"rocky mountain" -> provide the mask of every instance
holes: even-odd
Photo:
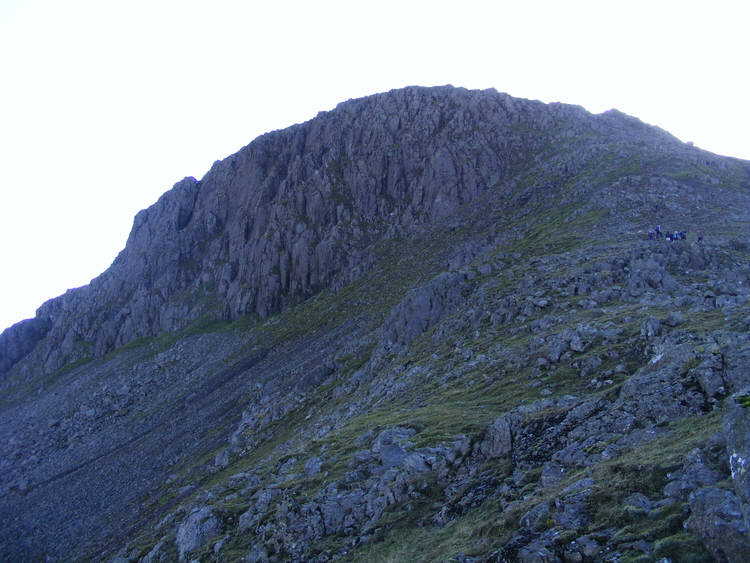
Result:
[[[492,91],[413,87],[345,102],[305,123],[264,135],[213,167],[201,180],[187,177],[136,217],[126,247],[102,276],[41,306],[34,318],[7,328],[0,337],[0,553],[6,560],[215,561],[451,560],[456,561],[744,561],[750,559],[750,483],[745,468],[750,452],[749,162],[710,154],[615,110],[595,116],[578,107],[518,99]],[[664,240],[673,231],[687,231],[684,239]],[[662,236],[648,237],[655,224],[661,224]]]

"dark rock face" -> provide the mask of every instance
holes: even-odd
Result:
[[[36,317],[18,323],[4,331],[0,336],[0,374],[7,372],[11,367],[33,350],[37,343],[46,336],[50,328],[50,324],[49,320],[42,317]]]
[[[747,530],[742,519],[741,507],[736,496],[731,492],[724,489],[705,487],[691,494],[689,503],[691,514],[685,523],[685,528],[701,536],[707,544],[717,561],[747,561],[750,557],[750,547]]]
[[[185,554],[199,547],[220,534],[221,530],[221,525],[219,520],[211,511],[208,507],[204,508],[191,514],[180,526],[177,533],[176,542],[179,553],[180,561],[185,560]]]
[[[728,461],[736,495],[740,498],[743,514],[744,526],[746,530],[750,524],[750,471],[748,467],[750,456],[750,414],[746,406],[734,406],[727,416],[724,422],[724,433],[726,437]]]
[[[381,237],[408,232],[450,216],[458,207],[505,180],[536,151],[564,131],[564,138],[582,131],[613,138],[634,134],[652,143],[677,143],[672,138],[618,114],[592,116],[578,107],[519,100],[494,92],[444,88],[410,88],[348,102],[301,125],[264,135],[233,155],[216,163],[202,180],[187,177],[162,196],[157,203],[137,215],[126,246],[108,271],[85,286],[47,303],[38,311],[33,330],[14,330],[0,337],[0,376],[31,351],[48,372],[77,359],[101,355],[132,340],[177,329],[202,316],[233,319],[250,312],[264,317],[327,287],[343,285],[367,268],[370,243]],[[571,173],[597,151],[595,145],[566,163],[554,164]]]
[[[263,136],[215,166],[201,181],[187,177],[136,218],[127,245],[110,269],[90,284],[43,304],[35,317],[0,334],[0,558],[9,560],[216,561],[300,561],[440,559],[468,561],[744,560],[748,558],[750,385],[750,247],[738,235],[748,223],[750,164],[706,154],[616,111],[593,117],[580,108],[449,88],[410,88],[348,102],[301,125]],[[674,227],[698,225],[714,236],[677,242],[649,240],[641,230],[655,219]]]

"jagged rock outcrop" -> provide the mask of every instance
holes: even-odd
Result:
[[[177,532],[176,542],[180,560],[184,562],[187,553],[194,550],[219,535],[221,530],[221,524],[219,520],[207,506],[190,515],[180,526]]]
[[[750,344],[750,246],[741,236],[750,206],[750,164],[706,154],[617,111],[593,116],[576,107],[517,100],[493,91],[476,92],[449,88],[410,88],[348,102],[299,126],[265,135],[215,166],[202,180],[186,178],[136,218],[128,243],[111,268],[90,284],[43,304],[36,317],[0,334],[0,533],[0,558],[9,560],[216,561],[454,560],[471,561],[744,560],[750,548],[747,426]],[[655,222],[690,232],[687,241],[650,240],[644,229]],[[699,242],[691,229],[707,231]]]
[[[72,361],[101,355],[135,339],[175,330],[202,316],[234,319],[249,312],[265,316],[328,287],[337,287],[357,277],[370,263],[371,243],[380,237],[409,232],[447,217],[486,190],[513,189],[507,180],[529,165],[529,159],[550,143],[572,143],[582,133],[598,137],[579,151],[568,152],[561,163],[552,155],[542,168],[557,171],[564,177],[571,175],[600,153],[604,144],[635,137],[641,144],[681,146],[674,138],[614,111],[595,117],[578,107],[521,100],[492,91],[471,91],[445,87],[406,89],[346,102],[306,123],[264,135],[230,157],[216,163],[201,181],[186,177],[135,218],[127,244],[110,269],[87,285],[48,303],[38,311],[34,332],[14,330],[0,338],[0,376],[31,351],[48,372]],[[532,190],[521,195],[525,202],[538,198]],[[549,184],[535,189],[554,189]]]
[[[4,374],[19,361],[32,351],[39,341],[43,339],[47,334],[50,328],[50,320],[39,314],[37,317],[19,322],[5,330],[0,337],[0,374]]]

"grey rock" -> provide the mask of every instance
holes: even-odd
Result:
[[[700,489],[690,495],[689,504],[691,513],[685,524],[685,529],[699,536],[715,558],[724,561],[750,561],[750,543],[748,539],[748,531],[744,524],[742,512],[737,498],[732,492],[722,489],[709,487]]]
[[[395,307],[381,329],[381,343],[374,353],[376,357],[383,355],[387,350],[400,349],[432,326],[444,315],[460,306],[464,301],[461,290],[465,277],[461,272],[443,272],[426,284],[409,292],[405,298]]]
[[[660,335],[662,330],[660,320],[652,317],[643,322],[641,326],[641,337],[649,339],[653,338]]]
[[[470,436],[464,436],[455,440],[446,456],[449,463],[454,463],[470,454],[472,442]]]
[[[640,493],[633,493],[626,498],[622,503],[626,506],[630,506],[644,510],[644,511],[648,511],[652,509],[653,503],[644,495]]]
[[[664,320],[664,324],[668,326],[673,328],[681,325],[684,321],[683,315],[678,311],[671,311]]]
[[[399,465],[407,458],[407,453],[402,447],[397,444],[391,443],[392,444],[383,445],[379,448],[378,457],[381,464],[385,467],[391,467]]]
[[[539,542],[533,542],[519,549],[517,557],[519,562],[526,563],[557,563],[561,561],[547,546]]]
[[[200,547],[212,539],[219,536],[221,532],[221,524],[219,520],[213,513],[210,507],[203,507],[203,508],[189,515],[187,519],[179,526],[176,536],[176,543],[179,555],[180,561],[184,561],[188,553]]]
[[[139,563],[156,563],[162,561],[166,559],[166,555],[160,552],[166,543],[165,540],[161,540],[155,544],[155,545],[147,554],[139,560]]]
[[[109,270],[89,284],[41,307],[29,335],[0,337],[14,351],[2,356],[2,373],[35,348],[50,371],[87,353],[76,343],[85,341],[97,357],[136,338],[175,330],[203,315],[237,317],[251,312],[265,317],[296,298],[307,297],[334,283],[338,274],[344,282],[366,269],[370,258],[364,250],[369,236],[359,225],[364,216],[373,228],[384,234],[391,228],[397,230],[446,218],[462,204],[479,196],[482,184],[496,183],[503,175],[506,164],[483,140],[491,136],[506,144],[490,132],[510,125],[504,109],[488,122],[485,102],[499,109],[511,98],[497,93],[473,93],[446,87],[441,89],[412,88],[351,101],[304,124],[262,136],[235,154],[218,163],[200,180],[185,177],[151,207],[137,214],[126,245]],[[212,299],[190,302],[179,297],[187,292],[207,292]],[[468,131],[465,118],[480,125],[461,145],[454,138]],[[397,113],[404,125],[394,132],[382,116]],[[428,311],[412,324],[417,331],[439,311]],[[349,135],[366,124],[371,133],[354,139]],[[464,106],[460,113],[447,112],[445,104]],[[400,141],[408,149],[392,153],[389,148]],[[484,147],[475,152],[464,149],[469,146]],[[420,304],[414,311],[427,311]],[[414,334],[410,327],[403,336]]]
[[[250,550],[245,556],[244,560],[250,563],[267,563],[270,561],[269,557],[268,552],[265,547],[261,544],[254,544]]]
[[[229,449],[225,448],[215,455],[214,465],[218,468],[224,468],[228,466],[230,461],[230,454]]]
[[[269,508],[271,504],[280,494],[279,490],[275,488],[263,489],[257,492],[251,499],[252,503],[250,507],[244,513],[239,516],[237,529],[240,533],[255,528],[264,514]]]
[[[378,454],[382,452],[386,447],[394,445],[405,445],[409,437],[413,436],[415,433],[415,429],[404,427],[395,427],[395,428],[384,430],[375,438],[371,447],[371,452]]]
[[[627,380],[623,385],[618,402],[640,422],[661,423],[701,411],[705,403],[704,395],[684,386],[678,372],[678,360],[670,361],[665,367],[661,367],[658,363]]]
[[[737,392],[746,388],[750,383],[750,372],[747,368],[750,363],[750,336],[746,333],[736,337],[729,342],[727,348],[723,351],[724,371],[725,384],[727,388],[728,392]]]
[[[591,535],[585,535],[576,539],[575,542],[582,555],[588,560],[596,560],[602,551],[602,547],[596,539]]]
[[[229,539],[229,538],[230,537],[226,536],[225,537],[215,543],[213,547],[213,554],[218,555],[221,551],[223,547]]]
[[[726,451],[734,490],[738,498],[743,515],[745,528],[750,529],[750,410],[742,403],[734,405],[726,416],[723,423],[723,430],[726,443]],[[746,395],[742,394],[740,401],[746,401]]]
[[[510,453],[513,445],[512,428],[515,423],[514,418],[510,415],[506,415],[496,419],[486,428],[484,437],[479,447],[481,453],[487,457],[492,458],[502,457]]]
[[[706,464],[704,453],[701,449],[694,449],[686,457],[682,468],[674,474],[667,475],[671,478],[670,483],[664,487],[664,495],[675,499],[685,498],[693,491],[701,487],[715,484],[720,479],[720,475]]]
[[[740,282],[750,281],[743,251],[718,241],[719,235],[746,224],[747,165],[679,144],[668,135],[613,112],[591,117],[583,109],[513,100],[498,93],[413,89],[352,101],[309,122],[268,135],[214,166],[202,180],[186,179],[137,218],[126,248],[104,277],[41,306],[36,322],[0,335],[0,560],[108,558],[122,543],[143,546],[150,524],[143,515],[159,514],[162,501],[154,491],[177,495],[174,511],[161,520],[161,535],[181,524],[187,536],[188,507],[225,506],[226,529],[198,550],[227,558],[225,538],[253,535],[262,545],[248,560],[344,560],[358,543],[385,539],[440,494],[435,508],[443,525],[493,498],[509,515],[559,494],[530,512],[504,559],[559,556],[605,557],[567,549],[555,539],[562,529],[599,525],[592,521],[591,479],[581,479],[561,492],[560,469],[592,467],[629,449],[624,480],[645,442],[703,418],[727,394],[749,385],[746,292]],[[692,245],[643,244],[630,235],[647,210],[670,220],[700,221],[716,229],[717,243],[700,249]],[[676,510],[689,494],[726,477],[716,443],[701,444],[705,458],[686,461],[668,486]],[[229,476],[214,470],[236,458],[251,477]],[[618,172],[647,160],[653,172],[645,175]],[[480,542],[492,542],[494,523],[479,530]],[[709,197],[722,200],[721,212],[698,204]],[[204,330],[203,320],[241,321]],[[451,398],[447,420],[440,419],[441,398]],[[568,235],[594,233],[581,247]],[[140,546],[121,550],[120,556],[136,559]],[[203,456],[229,446],[211,465]],[[250,503],[236,523],[233,507]],[[733,458],[735,474],[742,473],[741,456]],[[355,448],[348,473],[340,466]],[[321,459],[332,471],[319,478]],[[711,513],[695,501],[695,515]],[[367,288],[349,283],[364,275]]]
[[[706,396],[712,398],[726,394],[726,390],[722,375],[723,368],[721,358],[717,356],[713,356],[704,360],[695,368],[691,371],[691,375],[696,378]]]
[[[308,477],[310,477],[316,474],[320,473],[322,466],[322,458],[315,456],[308,460],[305,464],[305,472]]]
[[[519,522],[520,526],[533,529],[538,531],[546,528],[551,517],[551,506],[549,502],[545,501],[536,505],[522,516]]]
[[[541,475],[540,480],[543,487],[548,487],[558,485],[566,476],[566,468],[561,464],[552,461],[544,464]]]
[[[0,377],[25,356],[47,335],[52,325],[51,318],[37,315],[37,317],[19,322],[0,333]]]
[[[592,493],[590,489],[585,489],[579,492],[569,494],[555,501],[555,510],[552,517],[556,525],[560,526],[566,529],[571,529],[582,528],[591,522],[591,515],[588,504],[588,500]]]
[[[585,477],[571,484],[563,489],[563,494],[575,492],[590,488],[594,485],[594,480],[589,477]]]
[[[544,346],[544,356],[549,362],[556,363],[560,360],[561,356],[569,349],[570,345],[569,340],[562,336],[554,338],[550,338],[548,343]]]
[[[341,505],[338,502],[330,501],[325,503],[321,506],[321,510],[325,527],[325,532],[328,534],[334,534],[342,532],[344,521],[344,511]]]
[[[424,454],[418,453],[407,454],[403,461],[404,467],[413,472],[423,472],[431,470],[431,465],[428,461],[428,458]]]
[[[584,352],[591,344],[597,335],[597,331],[590,326],[581,324],[577,327],[575,333],[571,336],[570,345],[571,350],[580,353]]]

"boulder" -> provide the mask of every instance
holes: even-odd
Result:
[[[520,563],[557,563],[561,561],[548,547],[540,542],[533,542],[519,549],[517,556]]]
[[[684,525],[686,530],[699,536],[713,556],[719,561],[728,561],[733,562],[750,561],[750,543],[737,496],[730,491],[713,487],[699,489],[691,494],[689,500],[689,505],[691,513]]]
[[[319,456],[314,456],[308,460],[305,464],[305,474],[309,477],[319,473],[322,467],[322,460]]]
[[[554,486],[561,482],[566,476],[566,468],[561,464],[555,461],[551,461],[544,464],[541,475],[540,480],[543,487],[547,487]]]
[[[512,428],[515,420],[507,414],[496,419],[489,424],[485,431],[483,439],[479,446],[480,453],[489,458],[497,458],[505,456],[511,452],[513,444]]]
[[[221,522],[214,514],[210,507],[204,507],[199,510],[194,512],[187,517],[179,527],[176,536],[176,543],[180,561],[184,561],[188,553],[202,546],[211,540],[219,536],[221,532]]]
[[[708,466],[705,460],[705,456],[703,451],[699,449],[693,449],[686,457],[682,468],[678,472],[667,474],[670,479],[670,483],[665,486],[664,491],[665,496],[677,499],[681,499],[685,498],[693,491],[701,487],[712,485],[720,480],[720,475]]]
[[[590,489],[585,489],[581,491],[567,495],[555,501],[555,510],[553,513],[552,518],[555,524],[566,529],[572,529],[581,528],[587,525],[591,520],[591,513],[588,506],[589,500],[592,493]]]
[[[520,526],[534,530],[539,531],[547,528],[552,521],[551,518],[551,502],[545,501],[536,505],[522,516],[519,522]]]
[[[750,396],[742,394],[735,398],[737,402],[726,416],[723,425],[728,460],[734,490],[738,498],[746,527],[750,527]]]

